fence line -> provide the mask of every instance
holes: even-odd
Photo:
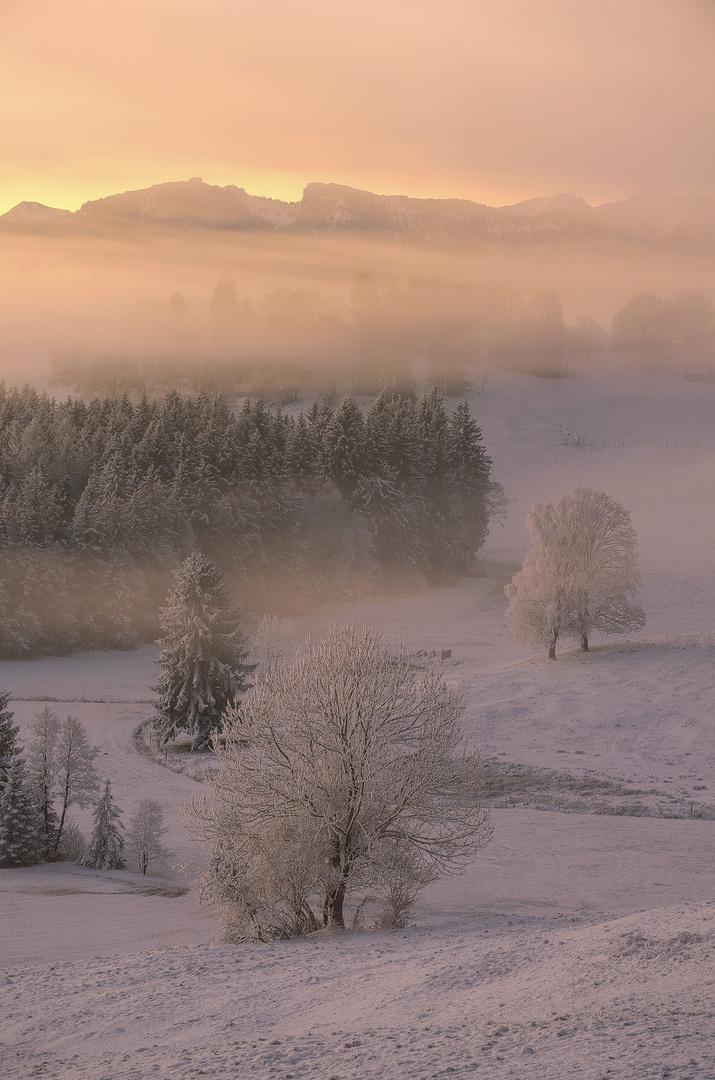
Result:
[[[615,438],[597,439],[590,439],[575,433],[567,432],[562,439],[552,441],[550,445],[603,448],[649,447],[687,447],[708,450],[715,449],[712,444],[699,441],[657,440],[624,440]],[[489,441],[505,441],[531,443],[544,442],[543,436],[499,432],[489,435]]]

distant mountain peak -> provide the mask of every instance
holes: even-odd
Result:
[[[71,211],[50,207],[35,201],[22,201],[0,217],[0,221],[10,224],[19,225],[45,225],[69,220],[73,216]]]
[[[499,207],[502,212],[520,216],[532,217],[543,216],[557,216],[561,214],[576,215],[587,214],[594,209],[582,197],[573,193],[559,193],[549,196],[541,196],[521,201],[515,204]]]

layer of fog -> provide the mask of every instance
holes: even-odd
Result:
[[[477,325],[499,318],[514,303],[554,289],[559,295],[567,325],[586,313],[607,330],[614,314],[636,293],[654,293],[668,299],[686,290],[711,293],[713,259],[633,245],[494,246],[478,254],[455,254],[377,241],[171,230],[144,226],[139,230],[92,236],[3,234],[0,261],[0,363],[7,382],[30,380],[40,384],[49,378],[52,364],[68,359],[184,360],[197,365],[221,355],[268,362],[335,364],[340,358],[334,344],[334,327],[350,326],[350,295],[358,275],[370,272],[381,291],[407,294],[418,283],[434,317],[453,321],[473,316]],[[296,303],[307,311],[270,333],[240,330],[222,341],[210,308],[220,281],[229,281],[239,301],[260,309],[277,289],[285,291],[281,303],[290,307],[291,295],[303,290]],[[308,309],[318,306],[319,319]]]

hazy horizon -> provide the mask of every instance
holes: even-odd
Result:
[[[0,213],[25,200],[69,209],[108,193],[139,189],[175,177],[201,175],[221,186],[238,181],[248,191],[293,201],[310,180],[321,179],[372,191],[405,193],[417,197],[459,197],[498,207],[553,192],[574,191],[596,206],[650,188],[715,195],[715,150],[707,136],[715,120],[711,73],[715,56],[715,23],[712,6],[695,0],[607,0],[596,7],[585,0],[549,0],[536,8],[526,0],[511,0],[497,7],[463,0],[398,2],[386,8],[373,0],[356,7],[311,0],[297,7],[284,0],[236,5],[217,0],[198,6],[161,0],[127,0],[120,10],[75,0],[58,7],[47,0],[5,1],[0,12],[0,119],[5,137]]]
[[[203,176],[191,176],[170,177],[141,186],[133,186],[120,191],[108,190],[72,205],[51,206],[36,199],[22,199],[11,207],[0,207],[0,217],[22,203],[39,203],[51,209],[65,210],[73,213],[90,203],[117,195],[159,187],[174,183],[185,183],[195,179],[210,187],[225,188],[233,187],[245,191],[250,197],[279,201],[287,205],[299,203],[308,187],[315,184],[330,186],[334,185],[358,191],[368,191],[348,182],[314,177],[305,181],[295,196],[287,197],[278,196],[269,191],[249,190],[241,181],[240,177],[220,183]],[[395,197],[419,200],[424,199],[446,200],[459,199],[502,210],[506,210],[521,203],[567,195],[572,195],[581,200],[592,209],[623,202],[649,192],[657,192],[666,196],[685,197],[697,197],[706,195],[701,191],[665,191],[661,188],[651,186],[631,192],[618,199],[609,199],[602,202],[590,202],[578,191],[560,189],[534,191],[508,203],[490,204],[478,199],[455,194],[431,195],[417,194],[411,190],[389,191],[371,191],[368,193],[387,198]],[[715,195],[707,195],[708,198],[715,198]]]

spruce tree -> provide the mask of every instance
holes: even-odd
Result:
[[[253,666],[245,662],[248,652],[238,609],[233,606],[230,594],[215,563],[201,552],[194,552],[184,562],[175,574],[175,585],[160,616],[164,635],[160,640],[161,652],[157,664],[163,669],[154,689],[157,693],[155,729],[166,744],[184,730],[192,736],[192,747],[196,750],[210,749],[213,735],[221,729],[222,715],[227,707],[235,705],[247,686],[247,677]]]
[[[450,488],[449,435],[449,422],[444,406],[444,400],[434,387],[422,394],[416,403],[414,411],[416,433],[417,485],[424,502],[424,514],[422,524],[428,566],[434,570],[441,570],[450,564],[450,547],[453,531],[453,505]]]
[[[468,403],[464,400],[459,402],[450,419],[448,434],[448,454],[451,474],[452,510],[454,521],[454,534],[451,546],[452,564],[459,569],[468,570],[476,553],[488,536],[489,516],[490,470],[491,462],[484,450],[481,431],[471,416]]]
[[[105,790],[94,811],[94,828],[89,847],[77,861],[82,866],[107,870],[124,868],[124,840],[120,831],[124,828],[119,820],[121,812],[114,803],[111,793],[110,782],[106,780]]]
[[[24,762],[19,755],[15,754],[10,763],[0,795],[0,867],[13,867],[30,865],[40,861],[42,852],[39,817],[30,791],[26,783]]]
[[[14,714],[7,709],[10,696],[9,692],[0,693],[0,794],[7,778],[9,770],[17,749],[17,736],[20,729],[12,723]]]
[[[350,499],[365,471],[366,461],[365,432],[364,420],[359,407],[353,398],[346,394],[326,427],[323,440],[325,474],[336,486],[343,497]]]

